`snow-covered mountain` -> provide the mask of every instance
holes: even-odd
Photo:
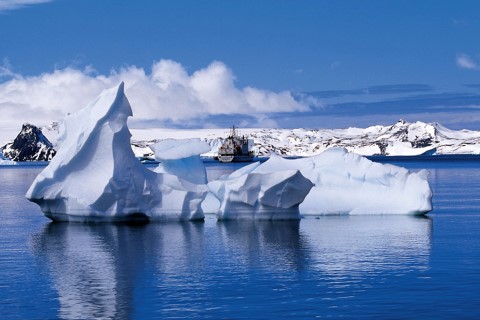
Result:
[[[363,155],[411,155],[434,154],[480,154],[480,131],[461,130],[455,131],[446,128],[437,123],[430,124],[421,122],[410,123],[401,120],[391,126],[374,126],[366,128],[330,129],[311,130],[303,129],[265,129],[251,130],[248,134],[249,138],[253,138],[255,143],[255,149],[257,156],[267,156],[273,152],[285,156],[309,156],[318,154],[331,147],[343,147],[352,152]],[[213,147],[209,155],[214,155],[223,141],[223,137],[207,137],[207,142]]]
[[[0,148],[4,158],[16,161],[48,161],[52,159],[56,152],[51,142],[47,139],[39,128],[33,125],[27,123],[23,125],[21,130],[13,142],[7,144]]]
[[[437,123],[427,123],[419,122],[411,123],[401,120],[390,126],[374,126],[366,128],[331,129],[248,129],[240,130],[242,134],[254,140],[256,156],[269,156],[272,152],[285,156],[309,156],[318,154],[331,147],[343,147],[352,152],[363,155],[385,155],[389,156],[402,155],[441,154],[480,154],[480,131],[462,130],[457,131],[448,129]],[[229,130],[223,129],[176,130],[168,129],[150,130],[146,129],[132,129],[132,148],[137,158],[154,159],[154,154],[149,146],[154,143],[169,138],[202,138],[213,148],[204,156],[216,156],[217,152]],[[4,154],[4,158],[15,159],[19,161],[51,159],[55,152],[51,144],[38,128],[26,124],[13,143],[9,143],[0,149]],[[57,124],[43,128],[51,140],[55,141]]]

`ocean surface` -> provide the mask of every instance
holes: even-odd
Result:
[[[167,319],[171,318],[286,319],[338,318],[351,319],[480,319],[480,160],[434,162],[422,161],[395,162],[414,171],[427,168],[434,195],[434,210],[425,217],[397,216],[337,216],[278,222],[217,222],[214,216],[208,215],[204,222],[156,223],[141,226],[52,223],[44,216],[36,205],[25,200],[24,194],[42,167],[0,167],[0,319]],[[208,163],[208,175],[212,179],[239,166]]]

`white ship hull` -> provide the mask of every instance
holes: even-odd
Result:
[[[235,162],[249,162],[253,161],[253,156],[245,155],[219,155],[218,158],[219,161],[224,163]]]

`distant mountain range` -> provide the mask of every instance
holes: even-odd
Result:
[[[273,152],[285,156],[312,156],[332,147],[344,147],[351,152],[368,156],[374,155],[397,156],[403,156],[445,154],[480,154],[480,131],[461,130],[455,131],[444,127],[437,123],[430,124],[421,122],[410,123],[401,120],[390,126],[374,126],[366,128],[330,129],[309,130],[305,129],[262,129],[249,131],[248,136],[254,139],[257,156],[267,156]],[[211,154],[215,154],[223,139],[219,137],[206,139],[212,147]]]
[[[432,155],[465,154],[480,154],[480,131],[463,130],[457,131],[448,129],[437,123],[427,123],[419,122],[411,123],[401,120],[390,126],[374,126],[366,128],[328,129],[311,130],[307,129],[249,129],[244,130],[249,138],[254,140],[254,150],[257,156],[269,156],[272,152],[284,156],[312,156],[332,147],[343,147],[352,152],[367,156],[374,155],[397,156]],[[44,161],[49,160],[56,154],[52,143],[44,136],[39,128],[26,123],[19,134],[12,143],[7,144],[1,148],[3,158],[18,161]],[[215,156],[225,137],[226,130],[209,130],[201,129],[197,137],[206,140],[213,149],[204,156]],[[149,145],[164,138],[159,137],[152,140],[132,141],[132,149],[138,158],[153,158],[153,153]],[[175,131],[170,131],[170,135],[176,137]]]

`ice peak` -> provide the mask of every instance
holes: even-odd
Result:
[[[170,173],[153,173],[136,159],[130,145],[130,132],[127,125],[127,118],[132,115],[130,104],[124,93],[124,85],[122,81],[118,86],[105,90],[91,103],[81,110],[66,116],[60,130],[61,145],[56,156],[50,163],[37,177],[26,194],[28,199],[39,204],[44,214],[53,220],[82,221],[110,221],[139,219],[154,220],[176,219],[187,220],[204,218],[200,205],[207,192],[207,186],[195,184]]]

